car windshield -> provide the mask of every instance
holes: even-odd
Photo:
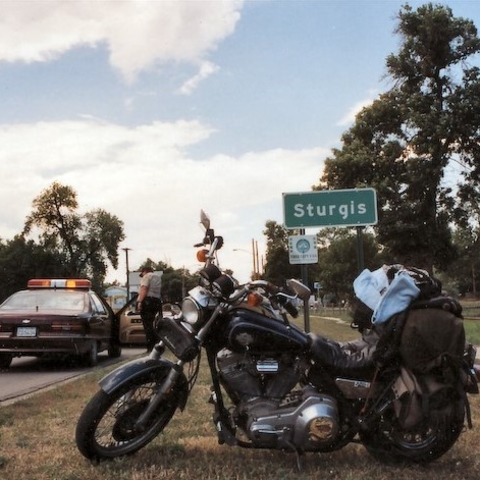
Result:
[[[7,299],[0,307],[0,311],[29,310],[39,311],[44,310],[67,310],[79,313],[83,312],[88,307],[86,306],[87,296],[85,292],[69,290],[60,290],[27,290],[18,292]]]

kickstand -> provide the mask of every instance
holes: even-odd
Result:
[[[297,469],[298,473],[301,473],[303,469],[302,460],[302,454],[296,450],[295,450]]]
[[[303,452],[298,450],[293,444],[289,443],[288,442],[288,446],[292,449],[296,456],[296,465],[298,473],[301,473],[303,470],[302,460],[302,456]]]

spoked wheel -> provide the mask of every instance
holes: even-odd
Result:
[[[362,432],[361,437],[362,442],[370,454],[376,459],[384,463],[400,463],[404,462],[425,464],[437,459],[447,452],[456,442],[463,428],[463,414],[459,415],[458,411],[454,413],[452,407],[452,413],[444,415],[441,422],[431,418],[422,422],[414,428],[403,430],[391,420],[394,416],[393,411],[390,420],[382,419],[374,431]]]
[[[101,390],[93,397],[84,410],[78,422],[76,432],[76,441],[78,449],[87,458],[94,461],[98,461],[131,454],[148,444],[152,440],[164,429],[172,417],[178,405],[178,400],[175,396],[171,396],[159,406],[145,428],[136,427],[136,422],[158,390],[168,371],[161,372],[151,372],[133,380],[123,387],[109,394]]]

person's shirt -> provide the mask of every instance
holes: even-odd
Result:
[[[161,299],[161,276],[157,273],[153,272],[149,272],[142,277],[140,283],[140,289],[142,286],[147,288],[147,292],[146,296]]]

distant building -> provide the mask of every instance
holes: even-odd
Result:
[[[105,297],[107,301],[114,311],[121,309],[125,304],[127,300],[127,290],[125,287],[117,286],[110,286],[105,291]]]

